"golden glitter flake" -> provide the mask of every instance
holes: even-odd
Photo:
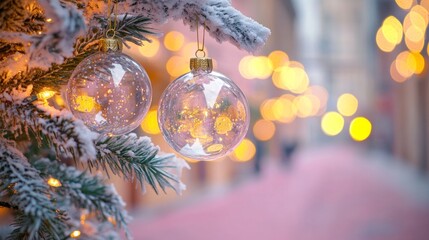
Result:
[[[77,110],[81,112],[91,112],[97,104],[94,98],[89,96],[83,95],[82,96],[78,96],[76,99],[76,102],[78,106],[75,107],[75,110]]]
[[[210,145],[206,150],[208,153],[212,153],[221,151],[222,150],[224,146],[221,144],[212,144],[214,145]]]
[[[238,119],[244,121],[246,118],[246,113],[244,104],[242,102],[238,102],[237,105]]]
[[[190,130],[190,133],[193,138],[204,138],[207,134],[204,127],[202,122],[197,122],[195,123],[194,123]]]
[[[221,117],[216,118],[215,125],[215,129],[218,134],[225,134],[232,130],[233,124],[229,117],[223,116],[219,116]]]

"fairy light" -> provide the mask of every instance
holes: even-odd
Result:
[[[51,20],[53,19],[49,18],[45,20],[47,21],[45,22],[49,22],[48,23],[53,21]]]
[[[113,225],[116,226],[117,224],[116,219],[114,217],[110,216],[106,219]]]
[[[80,222],[83,226],[84,225],[86,220],[87,216],[86,214],[81,214],[80,218]]]
[[[72,238],[79,238],[81,236],[81,232],[78,230],[76,230],[74,231],[70,234],[71,239]]]
[[[53,97],[56,93],[55,91],[48,89],[43,89],[41,92],[37,93],[37,97],[40,101],[41,100],[45,101]]]
[[[57,179],[55,178],[51,178],[53,177],[49,178],[47,182],[48,184],[49,185],[53,187],[58,187],[62,186],[61,182]]]

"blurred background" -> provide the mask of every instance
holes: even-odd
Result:
[[[246,95],[251,109],[251,121],[246,139],[227,157],[208,162],[198,162],[186,158],[192,170],[185,170],[182,179],[188,189],[179,197],[173,192],[157,195],[149,188],[144,195],[136,184],[125,183],[118,179],[112,179],[135,219],[131,226],[132,234],[136,239],[391,239],[429,239],[429,182],[427,176],[429,169],[429,127],[429,103],[427,26],[429,21],[429,0],[232,0],[233,6],[270,29],[272,33],[266,45],[253,55],[238,49],[229,43],[219,43],[206,36],[207,55],[214,59],[215,70],[233,79]],[[143,47],[134,46],[125,52],[141,62],[151,78],[154,94],[151,110],[137,131],[142,135],[148,135],[165,152],[172,152],[161,135],[156,119],[159,100],[162,92],[171,81],[189,71],[189,58],[193,57],[196,49],[196,34],[181,22],[172,21],[162,26],[153,26],[164,34]]]

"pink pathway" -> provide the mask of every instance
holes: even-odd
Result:
[[[222,196],[169,212],[154,219],[146,220],[137,219],[131,224],[132,235],[138,240],[310,240],[429,240],[429,185],[427,179],[422,179],[404,166],[390,161],[381,161],[377,157],[359,153],[347,147],[318,150],[298,155],[292,168],[266,171],[262,177],[254,179]]]

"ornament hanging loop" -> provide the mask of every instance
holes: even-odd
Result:
[[[106,32],[105,36],[107,37],[105,38],[114,38],[116,34],[114,29],[108,29]]]
[[[115,0],[109,0],[108,3],[108,28],[105,34],[105,38],[100,39],[100,50],[104,52],[113,51],[117,52],[122,51],[122,43],[120,39],[116,38],[117,12],[117,1]],[[114,16],[113,21],[112,18],[112,13]],[[114,1],[113,6],[112,5],[112,1]]]
[[[200,47],[199,27],[200,23],[198,14],[196,17],[197,21],[196,22],[197,42],[197,51],[196,49],[195,56],[198,58],[205,58],[206,56],[206,52],[204,51],[205,47],[205,31],[206,29],[205,20],[202,25],[203,25],[202,38],[201,46]],[[201,55],[202,52],[202,57]]]

